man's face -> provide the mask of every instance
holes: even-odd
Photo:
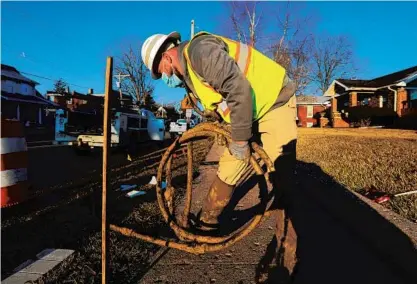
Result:
[[[172,60],[168,53],[169,52],[164,52],[162,56],[161,60],[158,67],[158,71],[160,74],[164,73],[169,77],[171,77],[173,73],[172,64]]]

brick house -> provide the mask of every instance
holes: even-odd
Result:
[[[66,88],[66,91],[61,93],[57,93],[53,91],[47,91],[46,95],[49,100],[55,103],[57,107],[48,109],[50,117],[55,117],[55,112],[59,109],[64,110],[64,115],[67,119],[67,123],[66,127],[69,132],[85,131],[88,129],[96,129],[98,125],[102,125],[103,121],[102,121],[104,113],[104,94],[97,94],[93,93],[93,89],[89,89],[87,94],[79,93],[75,91],[70,92],[69,88]],[[112,109],[117,109],[117,111],[128,111],[132,108],[133,102],[132,98],[128,95],[122,93],[122,99],[120,99],[120,92],[113,90],[112,96]]]
[[[1,64],[1,116],[7,119],[14,119],[22,121],[27,127],[33,126],[34,127],[45,124],[45,108],[55,106],[55,104],[44,98],[36,89],[38,83],[24,76],[15,68],[9,65]]]
[[[66,109],[70,111],[82,111],[94,113],[98,112],[104,106],[104,102],[103,97],[99,96],[94,96],[91,88],[86,95],[74,91],[73,90],[71,94],[68,88],[67,88],[66,92],[61,93],[57,93],[53,91],[47,91],[46,97],[51,101],[57,104],[59,108]]]
[[[340,79],[334,80],[324,95],[331,99],[331,124],[335,127],[348,127],[357,125],[367,120],[369,125],[384,125],[417,128],[417,65],[400,71],[369,80],[360,80]]]
[[[297,125],[300,127],[316,127],[318,126],[323,127],[327,125],[328,119],[324,117],[320,114],[325,114],[326,110],[330,107],[330,97],[316,96],[297,95]]]
[[[61,93],[57,93],[53,91],[47,91],[46,97],[51,101],[58,105],[60,108],[65,109],[72,112],[76,111],[79,112],[92,113],[94,114],[99,113],[103,110],[104,104],[104,94],[94,94],[93,89],[89,89],[87,94],[79,93],[75,91],[70,92],[68,87],[66,92]],[[122,100],[120,100],[120,95],[118,91],[113,91],[113,96],[116,100],[112,102],[114,107],[120,107],[120,101],[122,101],[124,106],[128,107],[133,104],[131,97],[125,94],[122,95]]]

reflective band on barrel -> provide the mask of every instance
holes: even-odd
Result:
[[[27,169],[25,168],[19,168],[21,169],[17,169],[1,171],[1,186],[2,188],[11,186],[16,184],[19,182],[28,180],[27,179]]]
[[[10,153],[27,151],[27,146],[25,138],[21,137],[17,137],[9,138],[2,137],[0,140],[0,154],[6,154]]]
[[[248,58],[250,51],[249,53],[249,49],[248,45],[241,43],[240,43],[237,50],[238,50],[238,54],[237,63],[240,69],[243,73],[245,73],[247,64],[248,64],[249,58]]]

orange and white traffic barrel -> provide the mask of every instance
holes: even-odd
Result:
[[[27,176],[28,160],[27,144],[24,134],[23,125],[18,121],[1,119],[1,144],[0,148],[1,158],[1,208],[11,206],[19,203],[27,199],[28,195],[29,184]]]

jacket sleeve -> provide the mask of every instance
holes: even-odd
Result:
[[[203,35],[191,41],[189,48],[189,56],[193,70],[214,89],[224,97],[230,110],[230,114],[232,131],[232,139],[236,141],[245,141],[252,137],[252,128],[253,106],[250,83],[243,74],[234,60],[228,53],[227,46],[222,40],[210,35]]]

